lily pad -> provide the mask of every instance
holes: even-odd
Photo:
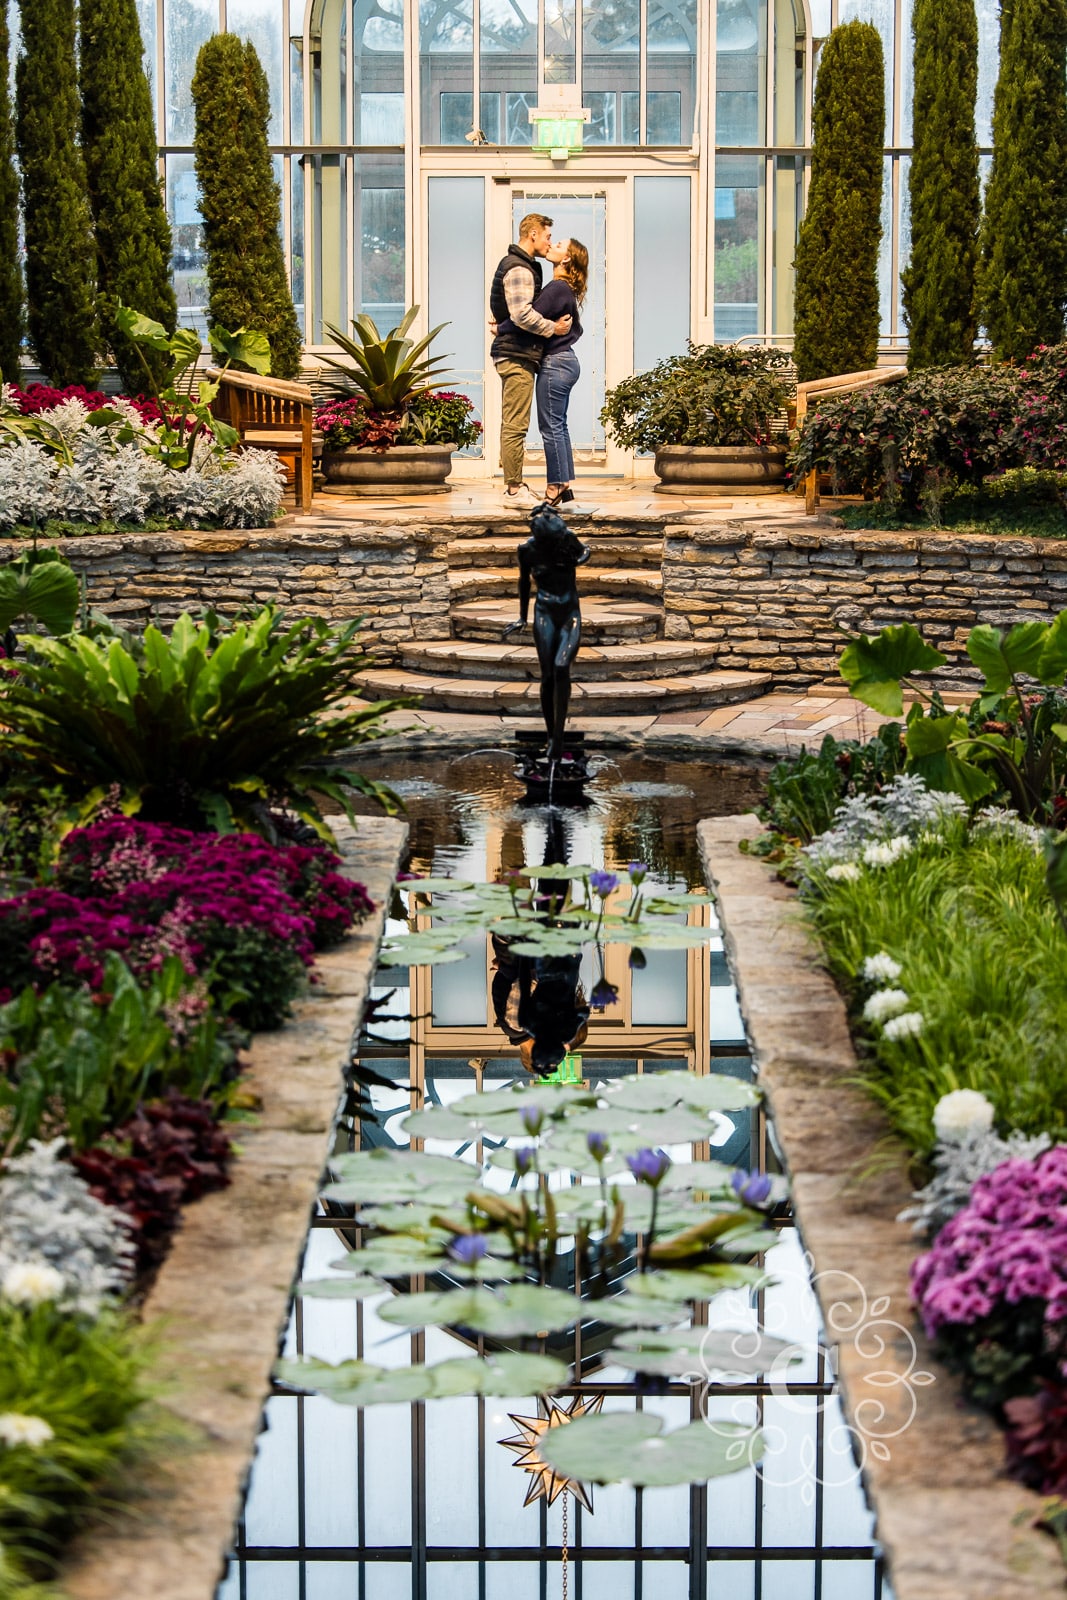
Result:
[[[588,1302],[590,1314],[596,1321],[619,1328],[655,1328],[675,1325],[689,1318],[689,1310],[684,1302],[668,1299],[656,1299],[624,1293],[613,1298]]]
[[[640,1110],[660,1110],[679,1104],[704,1112],[737,1110],[750,1108],[760,1102],[761,1094],[756,1086],[725,1074],[698,1075],[687,1072],[658,1072],[625,1078],[605,1091],[607,1103]]]
[[[375,1278],[361,1274],[351,1277],[303,1281],[297,1285],[296,1294],[302,1298],[345,1299],[362,1300],[388,1292],[386,1286]]]
[[[708,1301],[727,1289],[764,1287],[776,1281],[760,1267],[742,1263],[728,1262],[686,1269],[654,1270],[635,1279],[628,1287],[628,1293],[689,1301]]]
[[[465,1328],[490,1335],[507,1336],[546,1334],[566,1328],[582,1318],[586,1308],[580,1298],[564,1291],[519,1282],[497,1292],[481,1289],[432,1292],[400,1296],[379,1311],[380,1319],[405,1327],[447,1326]]]
[[[663,1433],[663,1419],[650,1413],[619,1413],[580,1418],[545,1434],[538,1442],[538,1454],[560,1473],[580,1482],[631,1484],[638,1487],[667,1486],[704,1481],[749,1467],[763,1455],[760,1431],[742,1425],[716,1421],[712,1426],[700,1420],[670,1433]]]
[[[275,1378],[292,1387],[322,1394],[338,1403],[361,1405],[472,1395],[512,1397],[548,1393],[566,1383],[571,1371],[565,1363],[548,1356],[504,1352],[488,1358],[459,1358],[413,1368],[385,1368],[355,1360],[332,1365],[313,1358],[284,1359],[275,1364]]]
[[[465,893],[475,888],[475,884],[471,881],[450,878],[445,876],[433,876],[420,879],[408,879],[398,882],[395,886],[402,892],[415,892],[421,894],[444,893]]]
[[[511,944],[511,950],[519,955],[538,956],[567,956],[577,954],[589,937],[583,930],[546,929],[539,932],[534,928],[521,940]]]
[[[324,1190],[325,1197],[339,1202],[363,1204],[417,1202],[447,1206],[462,1198],[472,1184],[472,1168],[447,1157],[407,1150],[378,1149],[340,1154],[331,1158],[330,1167],[337,1181]]]
[[[456,1114],[451,1107],[431,1106],[408,1114],[400,1126],[409,1137],[423,1139],[434,1138],[448,1140],[472,1141],[477,1138],[479,1124],[471,1117]]]
[[[530,880],[547,879],[566,881],[586,879],[594,869],[587,865],[574,865],[559,863],[552,863],[539,866],[525,866],[518,871],[521,876]]]
[[[378,955],[379,964],[385,966],[426,966],[458,962],[468,958],[468,952],[452,946],[447,947],[426,942],[416,942],[416,936],[411,936],[410,942],[400,945],[383,946]]]
[[[764,1334],[754,1329],[689,1328],[677,1331],[655,1332],[643,1330],[620,1334],[615,1341],[612,1353],[618,1364],[633,1370],[655,1375],[702,1380],[710,1378],[712,1373],[760,1374],[802,1359],[804,1353],[799,1346]]]
[[[613,1141],[625,1139],[629,1148],[659,1147],[666,1144],[686,1143],[706,1139],[711,1131],[707,1117],[680,1107],[660,1112],[642,1112],[622,1106],[612,1105],[606,1108],[594,1108],[579,1112],[568,1119],[568,1128],[585,1132],[603,1132]]]

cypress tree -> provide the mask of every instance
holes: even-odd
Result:
[[[1067,289],[1067,0],[1008,0],[1002,7],[1000,65],[994,99],[992,167],[986,193],[979,274],[979,310],[997,359],[1023,360],[1038,344],[1062,340]]]
[[[79,109],[75,47],[75,0],[19,0],[23,47],[16,69],[16,141],[22,176],[29,337],[38,363],[56,386],[96,381],[99,338],[95,309],[96,254],[83,160],[78,141]]]
[[[138,310],[174,331],[177,315],[176,297],[170,279],[171,234],[157,171],[157,148],[151,93],[143,62],[143,49],[135,0],[80,0],[80,74],[83,148],[98,249],[98,310],[103,340],[113,353],[124,388],[136,393],[144,386],[144,370],[132,344],[117,331],[113,317],[119,301]],[[157,377],[163,377],[164,363],[156,356]]]
[[[14,139],[9,91],[9,63],[10,39],[6,6],[0,6],[0,378],[9,382],[18,382],[23,327],[23,303],[18,231],[19,191],[18,176],[14,161]]]
[[[979,166],[975,130],[978,48],[978,32],[974,0],[917,0],[913,16],[914,58],[914,150],[910,170],[911,258],[902,275],[904,312],[909,331],[909,369],[971,362],[976,331],[975,287],[980,219]]]
[[[209,294],[208,323],[231,331],[241,326],[266,333],[270,343],[273,374],[279,377],[295,377],[300,370],[301,336],[286,275],[279,229],[280,191],[273,172],[266,136],[270,110],[268,82],[253,45],[225,32],[214,36],[201,47],[192,84],[195,107],[194,149],[207,258]]]
[[[799,382],[870,368],[876,363],[879,331],[878,261],[885,111],[883,51],[880,36],[872,24],[852,20],[834,30],[824,46],[815,90],[811,178],[807,209],[799,231],[796,255],[795,356]]]

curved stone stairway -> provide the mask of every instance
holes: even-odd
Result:
[[[575,524],[575,531],[594,547],[591,561],[578,570],[582,612],[582,643],[573,672],[571,717],[658,714],[675,710],[706,709],[759,696],[770,685],[770,673],[715,670],[718,644],[665,639],[662,594],[663,531],[608,532]],[[517,617],[517,535],[494,530],[483,537],[458,537],[449,545],[450,637],[400,645],[395,663],[371,668],[360,679],[367,696],[418,695],[426,708],[452,711],[540,716],[538,666],[530,632],[504,640],[504,628]]]

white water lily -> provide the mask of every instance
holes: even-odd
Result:
[[[38,1416],[14,1412],[0,1413],[0,1445],[11,1447],[23,1445],[35,1450],[54,1439],[54,1431],[46,1420]]]
[[[903,989],[883,989],[872,994],[865,1003],[862,1014],[865,1021],[880,1024],[907,1011],[910,1001],[909,995]]]
[[[919,1035],[923,1031],[924,1019],[922,1012],[905,1012],[887,1019],[883,1029],[884,1038],[895,1041]]]
[[[977,1090],[961,1089],[943,1095],[934,1108],[933,1123],[937,1138],[944,1143],[959,1143],[975,1134],[988,1132],[992,1127],[994,1119],[994,1108],[986,1096]]]
[[[0,1285],[0,1297],[12,1304],[31,1307],[60,1299],[65,1287],[65,1279],[58,1270],[44,1262],[25,1261],[15,1263],[8,1268]]]
[[[865,959],[861,968],[863,978],[873,983],[893,983],[901,976],[902,966],[884,950]]]

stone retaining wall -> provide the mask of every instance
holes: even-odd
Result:
[[[801,689],[836,675],[842,630],[874,632],[886,625],[910,621],[949,658],[949,666],[931,677],[945,687],[965,687],[979,679],[963,648],[969,630],[978,622],[1004,626],[1036,616],[1045,617],[1067,606],[1067,543],[1055,540],[829,530],[781,531],[724,522],[716,526],[673,525],[666,529],[663,574],[667,637],[721,642],[717,667],[772,671],[776,688]]]
[[[453,531],[445,526],[376,527],[353,523],[348,529],[324,531],[296,529],[91,536],[60,541],[60,547],[87,582],[88,602],[117,621],[171,623],[184,610],[213,607],[225,614],[274,602],[297,613],[321,616],[334,623],[364,617],[363,641],[368,648],[448,636],[449,593],[446,550]]]

